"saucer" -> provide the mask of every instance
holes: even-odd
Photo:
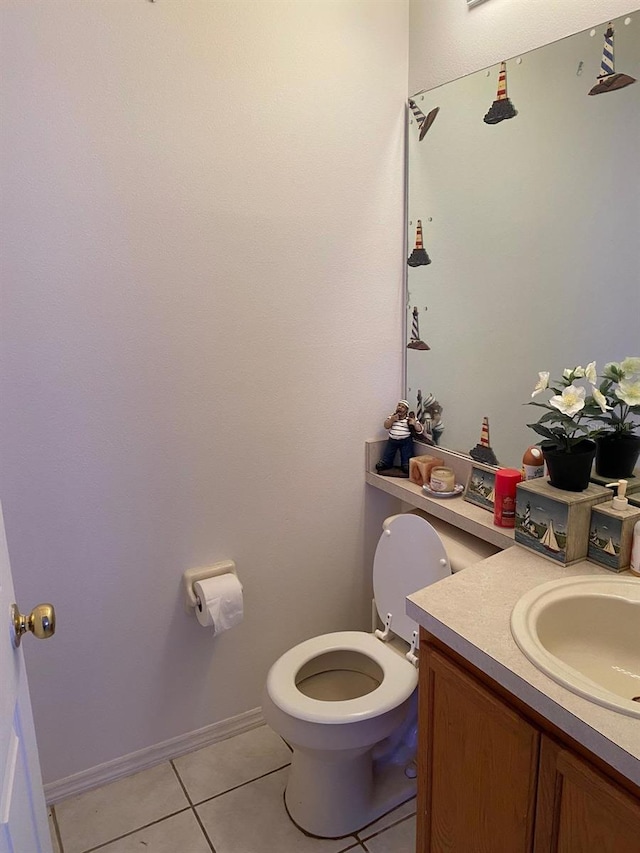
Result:
[[[460,495],[463,491],[465,487],[461,484],[456,484],[453,491],[449,491],[445,492],[432,490],[429,486],[425,484],[422,487],[426,494],[431,497],[438,498],[447,498],[454,497]]]

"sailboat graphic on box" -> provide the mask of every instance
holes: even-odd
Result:
[[[634,525],[640,518],[640,508],[629,503],[626,509],[622,510],[614,509],[611,501],[600,505],[592,510],[588,549],[588,559],[612,571],[621,572],[628,568],[630,561]]]
[[[516,520],[514,536],[517,543],[541,555],[562,565],[569,565],[584,559],[593,545],[590,534],[590,521],[593,506],[610,498],[610,490],[592,483],[582,493],[570,492],[551,486],[544,477],[518,483],[516,494]],[[601,547],[607,544],[604,540]]]
[[[548,551],[555,553],[561,552],[561,550],[556,537],[553,526],[553,522],[550,520],[546,531],[540,541],[544,548]]]

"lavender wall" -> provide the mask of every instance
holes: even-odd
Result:
[[[273,2],[82,0],[30,3],[7,0],[2,5],[3,268],[1,493],[18,598],[23,608],[50,599],[58,609],[59,632],[51,643],[25,644],[45,783],[258,707],[267,668],[286,648],[318,632],[368,625],[371,557],[389,502],[365,491],[363,441],[382,434],[381,422],[402,386],[403,115],[407,81],[407,4],[402,0],[277,0]],[[184,569],[234,558],[245,592],[245,623],[215,640],[184,612],[179,582]]]

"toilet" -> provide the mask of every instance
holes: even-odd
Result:
[[[405,614],[406,596],[452,574],[452,567],[448,551],[456,550],[460,569],[500,550],[443,522],[438,523],[440,534],[419,512],[391,516],[385,520],[373,564],[373,587],[377,612],[382,626],[370,634],[358,630],[325,634],[305,641],[288,651],[270,667],[261,704],[265,720],[292,748],[292,759],[284,803],[291,820],[305,833],[323,838],[338,838],[357,831],[416,794],[415,759],[417,735],[417,651],[418,625]]]

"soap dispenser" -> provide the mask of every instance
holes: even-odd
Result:
[[[635,527],[640,521],[640,508],[630,505],[626,496],[627,480],[620,480],[606,485],[610,488],[617,488],[617,495],[610,501],[592,507],[589,536],[588,559],[616,572],[620,572],[629,568]]]

